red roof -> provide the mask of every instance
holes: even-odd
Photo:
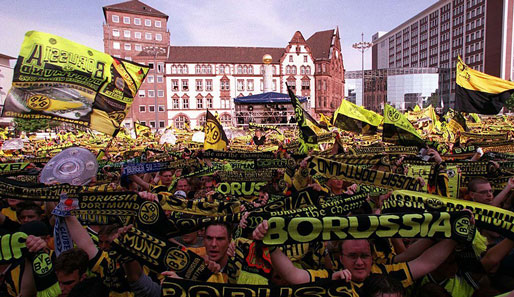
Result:
[[[105,6],[103,8],[105,18],[107,10],[112,11],[124,12],[142,15],[145,15],[159,17],[164,17],[167,21],[169,16],[165,14],[156,9],[153,8],[144,3],[137,0],[128,1],[116,4]]]
[[[329,59],[330,50],[332,42],[332,38],[334,34],[334,29],[330,30],[322,31],[314,33],[307,41],[307,45],[308,44],[312,52],[313,57],[317,60],[320,59]]]
[[[272,63],[280,63],[280,59],[284,53],[285,49],[283,48],[245,47],[226,47],[204,46],[169,46],[169,53],[168,62],[175,63],[223,63],[246,64],[256,64],[263,63],[262,59],[265,54],[270,54],[273,58]]]
[[[18,59],[14,57],[13,57],[3,54],[0,53],[0,58],[5,59],[10,59],[8,60],[14,59]]]

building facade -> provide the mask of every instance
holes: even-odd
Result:
[[[164,78],[164,66],[167,55],[166,51],[170,42],[170,34],[167,28],[168,16],[144,3],[137,0],[133,0],[103,7],[105,21],[103,25],[104,39],[104,51],[116,57],[125,59],[152,66],[147,77],[143,83],[130,111],[124,122],[126,127],[132,127],[133,121],[138,120],[153,128],[165,128],[168,124],[166,110],[166,82]]]
[[[309,112],[314,116],[319,113],[331,113],[338,107],[344,91],[344,69],[338,29],[317,32],[306,40],[298,30],[284,48],[204,46],[170,46],[167,24],[168,16],[137,0],[134,0],[104,7],[105,22],[104,29],[104,46],[107,53],[148,65],[157,65],[150,72],[140,90],[125,121],[126,127],[131,127],[133,120],[138,120],[148,126],[161,128],[171,125],[181,128],[187,123],[192,127],[204,124],[206,109],[219,114],[221,122],[226,125],[235,124],[235,119],[233,98],[263,93],[263,56],[267,54],[272,55],[272,91],[287,93],[286,84],[292,87],[297,95],[306,96],[308,100]],[[165,52],[157,52],[147,46],[155,46],[165,48]],[[147,19],[152,26],[145,27]],[[146,40],[147,33],[151,40]]]
[[[2,113],[6,97],[12,85],[12,81],[14,72],[14,68],[11,64],[16,58],[6,55],[0,53],[0,115]],[[5,118],[1,117],[0,120],[0,125],[6,125],[10,123],[12,119],[10,118]]]
[[[365,79],[364,90],[364,96],[362,96],[362,71],[350,71],[346,73],[346,83],[348,95],[352,95],[358,98],[362,98],[362,105],[367,109],[382,113],[385,102],[399,110],[404,111],[417,105],[424,107],[431,104],[435,107],[443,107],[448,104],[450,95],[450,85],[449,80],[450,70],[438,68],[390,68],[388,69],[365,70],[364,75]]]
[[[454,106],[455,74],[455,68],[458,56],[462,57],[467,64],[474,69],[508,80],[514,79],[514,35],[513,28],[514,0],[441,0],[387,33],[379,32],[373,35],[372,62],[372,69],[436,67],[453,69],[450,76],[451,88],[450,106]]]

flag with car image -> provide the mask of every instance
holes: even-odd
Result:
[[[51,119],[84,126],[108,134],[113,135],[125,117],[130,108],[138,89],[148,72],[149,67],[129,61],[119,59],[55,35],[34,31],[30,31],[26,33],[14,71],[12,87],[6,98],[2,116],[30,119]]]

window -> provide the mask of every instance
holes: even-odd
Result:
[[[187,117],[183,115],[179,115],[174,121],[175,128],[180,129],[184,129],[185,125],[185,122],[189,122],[188,118]]]
[[[201,97],[197,98],[197,109],[203,109],[203,99],[204,98]]]
[[[161,21],[155,21],[155,27],[160,28],[161,26]]]
[[[172,91],[179,91],[179,83],[178,79],[173,79],[172,82]]]
[[[181,108],[179,106],[179,99],[177,98],[173,98],[172,102],[173,104],[173,109],[177,109]]]
[[[154,81],[154,76],[152,75],[148,75],[147,78],[147,82],[149,83],[153,83]]]
[[[153,128],[155,128],[155,121],[150,121],[149,124],[150,122],[150,127]]]
[[[188,84],[188,80],[186,79],[184,80],[182,80],[182,91],[189,91]]]
[[[155,112],[155,106],[153,105],[149,105],[148,108],[149,112]]]
[[[222,80],[221,83],[221,90],[230,90],[230,84],[228,80]]]
[[[164,128],[165,126],[165,121],[159,121],[159,128]]]
[[[221,108],[225,109],[229,109],[230,107],[229,103],[230,98],[222,97],[221,100]]]
[[[123,23],[126,24],[130,24],[130,17],[125,16],[124,18],[123,16]]]
[[[293,57],[291,54],[289,57],[289,62],[293,62]]]
[[[212,91],[212,80],[208,79],[209,80],[206,80],[205,90],[208,91]]]
[[[141,32],[135,32],[134,35],[136,39],[141,39]]]
[[[151,20],[147,19],[145,19],[145,26],[151,26]]]
[[[162,39],[162,35],[159,33],[158,32],[155,36],[155,38],[157,41],[161,41]]]
[[[157,71],[158,73],[162,73],[164,70],[164,63],[158,63],[157,66]]]
[[[213,99],[211,98],[206,98],[207,105],[207,109],[208,108],[212,109],[213,107]]]
[[[139,93],[139,97],[145,97],[145,90],[139,90],[138,95]]]
[[[139,108],[139,112],[146,112],[146,106],[144,105],[140,105]]]
[[[119,23],[119,16],[115,15],[112,15],[112,22],[117,23]]]
[[[134,24],[137,25],[141,25],[141,19],[139,18],[134,18]]]
[[[114,37],[119,37],[120,35],[120,33],[118,29],[113,29],[112,34]]]
[[[124,49],[127,50],[131,50],[131,44],[126,43],[125,45],[124,43]]]
[[[238,78],[237,83],[237,90],[240,91],[244,91],[244,80],[239,80]]]
[[[153,90],[148,90],[148,97],[155,97],[155,91]]]
[[[310,90],[310,81],[308,80],[303,80],[302,83],[302,90]]]
[[[304,63],[307,63],[308,61],[308,56],[306,55],[304,55]]]
[[[124,37],[126,38],[130,38],[131,36],[130,30],[124,30]]]
[[[237,68],[237,74],[242,74],[242,69],[243,69],[241,65],[240,64]]]
[[[164,112],[165,110],[165,109],[164,105],[159,105],[158,108],[159,113],[160,112]]]
[[[202,91],[203,89],[203,81],[201,79],[197,79],[196,82],[196,91]]]
[[[142,51],[142,46],[140,44],[136,44],[135,46],[135,50],[138,51]]]
[[[157,95],[158,93],[158,97],[164,97],[164,91],[162,90],[158,90]]]
[[[222,125],[225,126],[230,126],[232,125],[231,120],[231,119],[230,115],[226,114],[224,114],[220,116],[220,120]]]
[[[253,74],[253,66],[248,66],[248,74]]]
[[[148,40],[152,40],[152,33],[148,33],[148,31],[145,35],[145,39]]]
[[[141,125],[146,126],[146,121],[140,121]]]
[[[249,91],[253,91],[254,89],[254,81],[252,80],[247,80],[247,90]]]
[[[113,49],[120,49],[120,43],[118,42],[113,42]]]
[[[158,77],[157,75],[157,82],[159,83],[163,83],[163,76],[159,75]]]
[[[185,97],[186,98],[182,98],[183,109],[189,109],[189,98]]]

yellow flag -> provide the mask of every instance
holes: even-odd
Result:
[[[214,115],[207,110],[206,117],[206,122],[204,128],[205,135],[204,142],[204,150],[210,149],[217,150],[222,150],[226,149],[228,143],[228,139],[221,125]]]

